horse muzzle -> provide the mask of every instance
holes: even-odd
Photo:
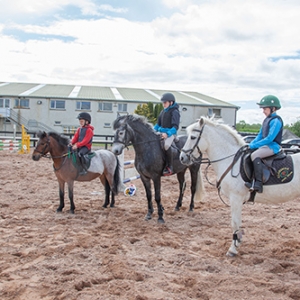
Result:
[[[124,147],[124,145],[119,143],[114,143],[112,147],[112,150],[111,150],[115,155],[119,155],[122,154]]]
[[[38,161],[41,157],[41,154],[37,154],[39,153],[35,154],[32,154],[32,158],[34,161]]]
[[[193,163],[190,157],[191,156],[183,152],[181,152],[180,155],[179,160],[180,158],[180,162],[184,165],[188,165],[187,166],[192,164]]]

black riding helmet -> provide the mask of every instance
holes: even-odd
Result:
[[[77,119],[83,119],[87,121],[88,121],[89,125],[91,122],[91,118],[90,114],[86,112],[81,112],[83,113],[79,113],[79,116],[78,114]]]
[[[162,103],[163,102],[167,102],[167,101],[171,102],[171,101],[175,103],[176,99],[175,101],[175,96],[171,93],[164,93],[161,98]]]

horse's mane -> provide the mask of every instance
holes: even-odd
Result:
[[[135,115],[129,115],[121,116],[116,119],[113,124],[113,129],[116,130],[122,123],[129,122],[137,122],[143,125],[149,129],[154,132],[153,127],[153,125],[149,123],[146,117],[134,114]]]
[[[56,132],[49,132],[48,135],[55,139],[61,147],[62,146],[68,146],[69,142],[69,138],[63,135]]]
[[[220,129],[221,128],[223,129],[231,135],[235,139],[238,144],[238,145],[243,146],[244,144],[244,142],[241,137],[236,130],[227,124],[221,123],[219,121],[205,117],[202,117],[203,120],[205,124],[208,124],[216,128],[216,130]],[[193,129],[199,124],[199,121],[187,127],[187,133],[190,134]]]

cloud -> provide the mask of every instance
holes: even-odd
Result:
[[[231,0],[221,1],[165,0],[161,2],[154,0],[147,7],[140,2],[134,6],[135,1],[126,1],[127,6],[121,1],[106,2],[102,1],[80,0],[43,1],[15,0],[7,2],[0,1],[2,14],[6,16],[6,21],[0,20],[0,43],[5,46],[0,48],[0,79],[6,81],[26,81],[33,82],[79,84],[156,88],[180,90],[194,90],[229,102],[245,100],[250,101],[257,101],[267,94],[275,94],[284,102],[298,101],[300,69],[300,36],[298,32],[300,21],[298,14],[300,3],[295,0],[261,0],[245,1]]]

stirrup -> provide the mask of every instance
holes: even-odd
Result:
[[[254,187],[255,181],[253,178],[252,182],[245,182],[245,186],[249,189],[249,192],[253,192],[254,191]]]
[[[257,185],[257,182],[255,181],[253,181],[251,187],[249,188],[249,192],[254,192],[254,191],[258,193],[262,193],[263,191],[263,187],[261,182],[261,185]]]
[[[79,175],[82,176],[87,174],[87,170],[84,168],[83,168],[79,171]]]

